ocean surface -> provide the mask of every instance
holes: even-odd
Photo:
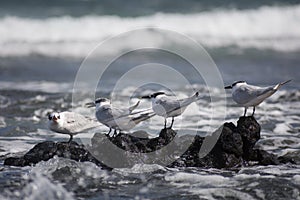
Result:
[[[16,0],[2,0],[0,4],[0,199],[168,199],[300,199],[300,22],[300,2],[296,0],[282,1],[235,1],[157,0],[152,1],[60,0],[49,1],[33,0],[26,1]],[[203,63],[203,69],[217,67],[224,86],[238,80],[244,80],[251,84],[265,86],[292,79],[292,81],[263,103],[256,110],[255,117],[262,127],[261,138],[256,146],[279,156],[286,155],[294,158],[298,164],[288,164],[276,166],[257,166],[229,169],[169,168],[155,164],[149,165],[141,163],[129,168],[115,169],[111,171],[102,170],[92,163],[80,163],[75,161],[57,157],[30,167],[11,167],[3,165],[4,159],[11,156],[21,156],[36,144],[45,140],[60,141],[68,141],[68,136],[55,133],[47,129],[47,116],[48,112],[72,110],[93,117],[94,110],[85,107],[85,103],[93,100],[94,96],[113,97],[115,105],[123,107],[137,103],[139,96],[159,90],[168,90],[179,98],[193,95],[194,91],[200,91],[201,97],[197,103],[193,103],[182,116],[175,119],[174,130],[180,130],[180,134],[198,134],[204,136],[227,121],[236,122],[243,113],[243,108],[237,107],[230,97],[230,91],[225,94],[222,87],[208,87],[205,80],[216,78],[198,75],[185,57],[168,53],[163,49],[177,49],[192,57],[200,57],[197,51],[191,51],[189,47],[182,46],[178,40],[164,36],[161,30],[167,30],[185,37],[202,45],[201,56],[212,59],[216,65]],[[90,63],[92,70],[100,69],[105,70],[92,96],[88,90],[94,90],[86,86],[77,92],[80,98],[74,102],[73,88],[78,76],[78,71]],[[145,130],[151,138],[157,136],[164,124],[163,118],[157,116],[135,127],[132,131]],[[88,142],[95,132],[107,133],[108,129],[100,124],[98,128],[75,136],[74,140],[79,143]],[[163,81],[164,85],[154,83],[147,85],[138,85],[147,78]],[[146,48],[122,54],[125,50],[129,50],[144,43]],[[145,71],[134,71],[133,76],[124,76],[141,65]],[[143,100],[139,109],[149,108],[150,102]],[[175,75],[166,74],[163,66],[168,66]],[[181,81],[180,74],[188,80],[188,85]],[[160,47],[160,50],[148,48],[149,44]],[[139,29],[139,35],[130,34]],[[109,46],[105,45],[105,41],[112,41]],[[152,67],[160,70],[146,71]],[[104,64],[110,62],[109,67]],[[212,106],[212,99],[216,100]]]

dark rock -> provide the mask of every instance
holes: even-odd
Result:
[[[289,163],[294,164],[299,164],[295,159],[294,157],[290,157],[285,155],[286,156],[282,156],[278,157],[279,162],[285,164]]]
[[[89,161],[94,163],[104,168],[108,168],[107,166],[100,162],[91,155],[86,149],[83,145],[80,145],[75,142],[71,142],[70,144],[66,142],[58,142],[58,143],[51,141],[47,141],[36,144],[29,152],[27,152],[23,157],[19,158],[14,158],[12,157],[5,159],[4,165],[19,166],[26,166],[30,165],[35,164],[41,161],[46,161],[54,157],[55,156],[63,157],[83,162],[85,161]]]
[[[162,141],[162,145],[166,145],[174,139],[174,137],[178,134],[175,131],[170,128],[165,128],[167,129],[162,129],[159,135],[159,139],[160,138],[162,139],[161,143]]]
[[[57,143],[50,141],[40,143],[35,146],[21,158],[6,158],[4,165],[23,166],[35,164],[39,162],[48,160],[54,156],[64,157],[82,162],[89,161],[94,163],[104,168],[109,169],[104,163],[112,162],[110,166],[130,167],[137,160],[144,163],[155,163],[172,167],[203,167],[226,168],[238,167],[252,160],[261,165],[276,165],[282,163],[296,163],[293,159],[285,157],[278,157],[261,149],[254,149],[256,143],[260,138],[260,126],[257,122],[254,117],[240,117],[236,126],[232,123],[226,123],[210,136],[205,138],[204,137],[188,135],[178,136],[174,130],[168,128],[161,130],[158,137],[150,139],[146,132],[136,132],[133,134],[119,134],[113,137],[98,133],[93,136],[91,146],[86,146],[80,145],[75,142],[70,143],[62,142]],[[207,139],[215,142],[211,148],[206,149],[205,142]],[[206,152],[203,156],[199,154],[200,150]],[[154,153],[154,159],[149,156]]]
[[[123,150],[138,153],[147,153],[152,152],[158,150],[167,145],[174,139],[177,134],[174,130],[168,128],[166,129],[162,129],[159,135],[159,137],[150,139],[144,135],[143,136],[142,138],[129,134],[120,133],[114,137],[104,136],[106,137],[115,145]],[[98,139],[93,138],[92,146],[93,145],[103,146],[104,144],[103,145],[104,140],[103,139],[99,139],[99,137],[104,137],[103,133],[102,135],[97,135]]]
[[[233,123],[225,123],[223,127],[222,133],[218,141],[217,145],[220,145],[222,150],[227,153],[234,154],[237,156],[242,156],[243,154],[243,142],[241,134],[239,133],[237,128],[235,127]]]
[[[33,164],[35,164],[41,161],[46,161],[53,157],[57,151],[57,144],[51,141],[44,141],[46,142],[42,142],[36,145],[28,152],[24,155],[24,159],[28,162],[28,165]]]
[[[23,167],[29,165],[25,159],[21,157],[22,158],[12,157],[8,157],[10,158],[6,158],[4,162],[4,165],[15,166],[19,166]]]
[[[52,175],[55,180],[64,181],[67,179],[71,179],[69,178],[72,177],[72,171],[71,173],[72,169],[68,166],[64,166],[66,167],[59,168],[55,170],[52,174]]]
[[[276,165],[280,164],[280,163],[277,157],[274,155],[263,150],[257,149],[253,149],[249,155],[250,155],[246,161],[257,161],[259,165]]]
[[[136,131],[130,134],[130,135],[135,137],[148,139],[149,137],[148,133],[144,131]]]
[[[280,164],[280,163],[277,156],[274,155],[263,150],[256,149],[258,150],[256,150],[258,158],[259,159],[257,159],[260,165],[276,165]]]
[[[191,144],[188,150],[177,160],[170,165],[170,167],[202,167],[225,168],[237,167],[249,161],[256,161],[260,165],[276,165],[282,163],[295,163],[294,159],[280,157],[278,158],[274,155],[263,150],[258,149],[254,149],[255,144],[260,138],[260,126],[257,122],[254,117],[250,116],[251,117],[240,117],[236,126],[232,123],[224,123],[223,128],[218,140],[213,148],[205,157],[201,158],[199,156],[199,151],[204,139],[198,136],[195,137],[195,141]],[[211,136],[213,139],[215,133]]]
[[[250,116],[248,117],[240,117],[237,123],[237,129],[242,138],[243,142],[243,158],[247,160],[249,160],[250,155],[253,150],[254,146],[256,143],[260,138],[260,132],[261,128],[257,121],[256,121],[254,117]]]

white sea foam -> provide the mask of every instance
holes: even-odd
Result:
[[[0,55],[26,55],[34,53],[56,56],[85,56],[95,45],[109,37],[117,35],[124,32],[139,28],[150,27],[156,27],[176,31],[190,36],[206,46],[211,47],[221,47],[235,45],[242,48],[246,48],[271,49],[283,51],[294,51],[300,49],[300,5],[293,6],[264,6],[257,9],[241,10],[232,9],[230,10],[216,10],[192,14],[172,14],[158,13],[150,16],[130,17],[124,18],[116,16],[85,16],[77,18],[68,16],[57,17],[42,19],[33,19],[8,16],[0,19]],[[143,38],[132,38],[122,44],[116,44],[115,48],[103,49],[101,50],[107,53],[113,53],[116,48],[123,48],[133,43],[137,40],[147,38],[152,40],[159,44],[164,44],[164,39],[153,33],[153,30],[147,30]]]
[[[188,192],[194,195],[198,195],[201,197],[205,197],[205,199],[211,199],[213,200],[218,198],[216,197],[231,197],[239,199],[255,199],[250,195],[231,188],[237,188],[239,181],[244,178],[241,177],[241,179],[237,178],[237,179],[230,177],[225,177],[221,175],[213,174],[206,174],[206,172],[200,173],[202,174],[194,173],[178,172],[173,174],[169,174],[165,176],[165,180],[176,187],[184,193]],[[259,178],[259,176],[255,176],[257,177]]]
[[[240,199],[255,200],[257,199],[251,196],[252,195],[245,193],[247,192],[242,192],[234,189],[228,188],[190,188],[192,189],[188,189],[187,191],[195,195],[199,195],[199,197],[205,197],[205,199],[210,200],[215,200],[226,197],[228,200],[231,196],[232,199]]]
[[[293,178],[294,182],[296,182],[296,184],[300,185],[300,175],[294,175]]]
[[[84,175],[88,177],[97,178],[103,178],[107,177],[107,174],[105,170],[103,170],[94,164],[90,162],[77,162],[73,160],[62,158],[55,156],[53,158],[47,161],[42,161],[35,165],[31,170],[29,174],[29,176],[33,174],[41,174],[45,175],[49,177],[52,177],[52,173],[59,169],[66,167],[70,167],[70,171],[73,176],[80,176]]]
[[[17,154],[15,153],[25,152],[32,148],[34,146],[33,144],[29,144],[23,141],[26,140],[34,140],[37,138],[25,137],[18,137],[13,139],[16,139],[12,141],[12,137],[0,137],[0,148],[5,151],[1,151],[0,153],[0,156],[4,155]],[[12,144],[13,142],[13,146]]]
[[[0,95],[0,108],[4,108],[10,105],[11,103],[11,101],[9,100],[10,99],[4,96]]]
[[[165,180],[172,183],[176,185],[182,185],[180,186],[194,184],[198,186],[204,187],[213,186],[219,186],[217,187],[228,186],[236,183],[228,178],[227,178],[220,175],[203,175],[188,173],[182,172],[178,172],[178,173],[170,175],[165,176]]]
[[[1,116],[0,117],[0,128],[3,127],[7,126],[6,125],[5,118]]]
[[[67,191],[61,184],[51,182],[48,178],[38,173],[33,175],[31,177],[33,181],[28,184],[23,190],[21,193],[21,198],[27,200],[35,200],[43,198],[44,199],[58,199],[56,200],[62,199],[60,200],[67,199],[71,199],[69,200],[75,199],[72,193]]]
[[[148,173],[153,172],[159,170],[166,171],[166,169],[162,166],[155,164],[136,164],[131,168],[117,168],[112,171],[119,173],[123,175],[136,174]]]
[[[288,133],[288,132],[291,128],[288,124],[284,123],[278,123],[274,129],[273,132],[277,134],[284,134]]]
[[[49,93],[67,92],[71,91],[71,90],[73,86],[71,83],[60,83],[45,81],[36,81],[20,82],[16,82],[0,81],[1,87],[1,89],[19,90],[36,91],[41,91]],[[39,98],[35,100],[42,101],[40,98],[41,97],[36,97]]]

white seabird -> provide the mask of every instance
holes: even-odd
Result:
[[[172,121],[170,127],[168,128],[172,128],[174,122],[174,118],[181,115],[186,109],[189,105],[197,100],[198,100],[199,92],[196,92],[193,96],[182,99],[178,99],[168,96],[163,92],[157,92],[150,95],[144,96],[140,98],[151,99],[152,103],[152,108],[156,115],[164,117],[165,121],[164,126],[164,128],[166,128],[167,118],[168,118],[172,117]]]
[[[74,135],[81,133],[89,129],[95,128],[95,127],[99,126],[99,123],[87,117],[77,113],[65,111],[66,112],[59,112],[61,113],[56,112],[49,114],[48,117],[49,121],[48,122],[48,128],[53,131],[58,133],[71,135],[70,136],[70,138],[68,142],[69,144],[72,140]]]
[[[255,111],[255,107],[259,105],[261,103],[267,98],[274,94],[280,87],[287,83],[291,81],[292,80],[289,80],[284,82],[276,84],[275,86],[261,87],[256,86],[247,84],[245,81],[238,81],[229,86],[226,86],[225,89],[232,89],[232,97],[235,102],[239,105],[244,107],[245,108],[244,115],[245,117],[247,112],[248,107],[253,107],[252,117],[254,115]]]
[[[128,131],[135,127],[135,126],[141,122],[146,120],[154,116],[154,112],[148,110],[150,109],[140,111],[132,112],[136,109],[140,102],[139,101],[134,105],[126,109],[122,109],[118,108],[112,106],[110,100],[106,98],[99,98],[94,101],[96,102],[87,103],[88,107],[92,107],[96,106],[96,116],[97,120],[106,126],[110,128],[110,129],[108,133],[108,136],[113,128],[114,130],[114,135],[116,135],[118,129],[119,132],[124,131]]]

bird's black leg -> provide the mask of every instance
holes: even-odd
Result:
[[[114,138],[117,134],[117,130],[115,128],[113,136]]]
[[[254,105],[253,110],[252,116],[254,116],[255,111],[255,107]]]
[[[171,129],[173,125],[174,121],[174,117],[172,117],[171,126],[169,128]]]
[[[70,144],[73,138],[73,135],[70,135],[70,138],[68,142]]]
[[[165,129],[166,129],[166,125],[167,121],[165,117],[164,128]]]
[[[244,118],[246,116],[247,110],[249,108],[245,107],[244,114]]]
[[[112,129],[110,128],[108,133],[105,135],[108,136],[110,135]]]

